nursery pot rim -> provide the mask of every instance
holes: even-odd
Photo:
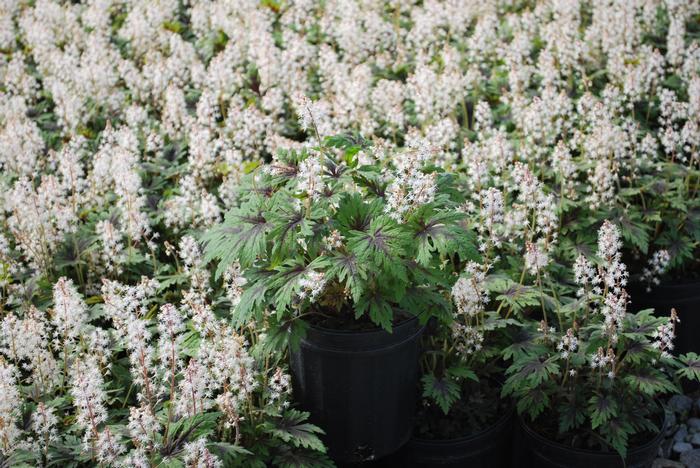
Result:
[[[325,327],[309,323],[309,330],[316,331],[325,335],[336,335],[341,336],[356,335],[383,334],[394,335],[394,331],[400,328],[404,329],[406,325],[420,319],[418,315],[409,314],[409,317],[402,321],[392,326],[391,331],[388,331],[380,326],[377,325],[375,328],[363,330],[359,330],[337,329]]]
[[[511,404],[497,420],[486,428],[474,433],[468,435],[446,439],[430,439],[413,436],[410,443],[415,443],[427,445],[440,446],[444,446],[470,442],[474,440],[483,438],[499,430],[509,422],[514,417],[515,407]]]
[[[617,451],[604,452],[597,450],[573,447],[569,446],[557,441],[552,440],[538,433],[519,413],[518,418],[521,427],[526,434],[541,443],[545,444],[580,455],[584,455],[588,457],[592,457],[601,458],[609,456],[616,456],[621,458]],[[662,420],[659,432],[650,439],[642,444],[628,447],[627,453],[629,457],[631,452],[643,451],[659,443],[664,437],[664,430],[666,426],[667,419],[664,408],[657,401],[657,406],[661,411],[660,419]]]
[[[311,326],[306,335],[300,342],[300,346],[323,354],[350,355],[358,357],[370,357],[391,352],[420,336],[427,326],[420,324],[418,317],[414,316],[393,327],[391,334],[384,329],[370,330],[334,330]]]

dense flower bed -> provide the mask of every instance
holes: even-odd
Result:
[[[700,4],[695,0],[403,1],[49,0],[0,0],[0,465],[133,466],[331,466],[319,429],[294,402],[285,353],[288,341],[297,342],[320,309],[391,329],[395,309],[432,310],[445,327],[425,345],[445,354],[422,363],[425,405],[448,413],[470,381],[497,373],[506,379],[502,396],[515,398],[519,411],[534,420],[555,406],[557,421],[544,430],[563,442],[624,452],[637,434],[655,429],[638,409],[606,400],[602,394],[640,394],[642,404],[678,389],[674,377],[700,377],[697,355],[672,358],[678,316],[670,310],[631,315],[628,281],[650,291],[664,279],[697,277],[700,239]],[[373,239],[350,221],[358,212],[372,222]],[[574,388],[587,403],[580,412],[569,397]],[[362,274],[340,254],[366,261]],[[642,343],[644,351],[629,359],[629,343]],[[563,434],[575,428],[585,435],[573,442]]]

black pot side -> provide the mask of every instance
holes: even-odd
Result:
[[[472,435],[453,439],[435,440],[412,438],[397,457],[397,466],[422,468],[435,467],[443,468],[458,467],[481,468],[510,468],[513,448],[512,439],[512,431],[515,419],[513,410],[507,410],[491,427]]]
[[[391,334],[383,330],[356,332],[344,332],[311,327],[297,350],[290,351],[290,363],[295,398],[303,409],[310,412],[312,421],[327,433],[322,438],[328,447],[331,458],[340,463],[353,463],[378,459],[396,451],[410,439],[414,424],[419,374],[420,337],[424,329],[414,317],[394,327]]]
[[[648,468],[652,466],[654,460],[657,456],[659,447],[663,439],[663,429],[655,437],[641,446],[628,448],[627,456],[625,461],[615,452],[603,452],[574,448],[549,440],[536,432],[520,417],[520,441],[523,452],[520,458],[521,463],[514,463],[514,468]]]
[[[680,321],[676,329],[676,334],[674,354],[682,354],[690,352],[700,353],[700,301],[700,281],[682,283],[664,283],[653,287],[650,292],[646,292],[644,287],[631,287],[631,311],[637,311],[651,308],[655,309],[655,315],[662,316],[669,316],[672,308],[676,308]]]

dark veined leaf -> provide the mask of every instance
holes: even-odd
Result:
[[[211,442],[207,444],[207,449],[221,460],[227,466],[237,462],[240,459],[252,454],[253,453],[240,446],[224,442]]]
[[[320,452],[300,449],[295,449],[283,445],[273,459],[273,465],[282,468],[334,468],[335,464],[325,454]]]
[[[382,274],[389,274],[401,279],[405,282],[407,279],[404,265],[401,257],[405,252],[405,246],[409,239],[406,232],[393,220],[384,214],[372,219],[367,231],[350,231],[348,238],[348,247],[357,257],[359,261],[365,261],[377,266],[382,269]]]
[[[607,424],[603,425],[599,429],[604,438],[620,455],[623,460],[626,456],[629,436],[634,433],[634,429],[631,424],[622,417],[615,418],[612,418]]]
[[[592,428],[595,429],[604,424],[618,414],[618,405],[610,396],[597,394],[591,397],[589,401],[589,405],[588,409],[590,414],[591,420]]]
[[[159,468],[185,468],[185,466],[183,462],[178,458],[172,457],[166,457],[161,460],[158,464]]]
[[[441,294],[435,289],[427,287],[411,287],[405,291],[403,295],[399,300],[398,307],[402,310],[410,311],[420,319],[421,323],[425,323],[431,317],[435,317],[439,320],[445,323],[449,323],[453,318],[452,314],[451,303]]]
[[[682,232],[674,228],[663,232],[659,239],[658,243],[669,251],[671,259],[668,268],[672,269],[683,265],[687,260],[692,259],[695,245],[688,237],[682,235]]]
[[[434,252],[446,255],[456,252],[469,252],[461,259],[466,260],[470,259],[475,260],[480,257],[475,247],[473,234],[462,227],[459,222],[464,218],[463,214],[456,211],[436,211],[431,205],[424,205],[416,210],[407,222],[413,233],[416,252],[415,258],[418,263],[425,266],[429,264]]]
[[[328,280],[336,279],[340,284],[344,283],[347,287],[352,296],[354,301],[358,301],[365,288],[364,282],[367,277],[367,264],[363,262],[359,262],[355,254],[351,253],[335,253],[334,256],[324,259],[327,266],[325,273]]]
[[[180,451],[184,444],[202,437],[207,437],[215,430],[218,420],[221,415],[220,411],[200,414],[190,417],[185,417],[171,423],[167,443],[163,445],[162,453],[167,454],[175,454]]]
[[[550,375],[559,375],[558,355],[553,357],[543,360],[538,356],[529,356],[516,360],[508,371],[512,375],[507,379],[506,386],[511,379],[528,381],[526,386],[535,387],[550,379]]]
[[[524,359],[526,356],[539,355],[547,351],[545,347],[535,339],[535,335],[526,329],[519,329],[514,335],[510,341],[512,344],[504,348],[502,352],[504,359],[518,361]]]
[[[274,239],[272,254],[273,261],[279,261],[294,255],[299,247],[298,240],[311,235],[313,223],[311,219],[307,218],[306,213],[290,201],[278,201],[274,211],[266,215],[271,228],[269,234],[270,239]],[[293,198],[285,193],[283,198],[291,200]],[[277,195],[276,200],[282,199],[282,195]]]
[[[528,414],[532,421],[535,419],[549,406],[549,398],[546,392],[539,388],[529,388],[524,391],[518,393],[518,398],[516,407],[519,414]]]
[[[274,421],[274,425],[267,431],[273,436],[287,443],[291,443],[295,447],[301,447],[310,449],[325,453],[326,449],[318,435],[324,433],[322,429],[312,424],[305,422],[309,418],[309,413],[300,411],[293,409],[287,409],[282,416]]]
[[[648,224],[641,221],[634,220],[627,216],[622,216],[619,223],[623,239],[637,247],[641,252],[646,253],[648,249],[649,241],[649,235],[648,230],[650,229]]]
[[[356,135],[347,133],[337,135],[329,136],[324,139],[324,143],[326,146],[344,149],[352,149],[356,148],[360,149],[369,147],[370,142],[358,134]]]
[[[217,277],[221,276],[226,269],[237,260],[243,268],[250,267],[258,257],[264,255],[266,251],[266,241],[267,233],[271,226],[260,211],[251,202],[239,208],[235,208],[228,212],[223,223],[214,227],[205,234],[202,239],[205,245],[205,255],[204,259],[206,262],[216,259],[220,260],[216,272]]]
[[[18,468],[33,468],[41,465],[41,460],[37,454],[29,450],[21,449],[15,449],[7,456],[0,458],[0,466]]]
[[[478,382],[479,380],[478,376],[470,369],[465,366],[457,365],[449,367],[446,371],[446,375],[457,378],[464,378]]]
[[[676,372],[681,376],[691,380],[700,381],[700,357],[695,353],[691,352],[680,356],[679,358],[684,367],[682,367]]]
[[[491,275],[487,279],[487,289],[491,292],[500,294],[495,298],[505,303],[517,313],[529,306],[540,306],[540,296],[538,291],[533,287],[521,285],[504,276]]]
[[[308,268],[302,259],[291,259],[275,269],[276,273],[272,277],[270,283],[270,289],[276,290],[272,301],[279,316],[284,312],[291,302],[294,296],[301,288],[299,280],[308,272]]]
[[[276,353],[283,353],[288,347],[294,350],[298,349],[300,342],[306,335],[309,325],[304,320],[293,318],[280,324],[275,322],[275,316],[269,318],[271,322],[267,333],[264,335],[264,339],[258,342],[254,350],[256,356],[263,360],[267,357]]]
[[[393,306],[387,300],[386,296],[379,291],[375,290],[361,296],[355,303],[355,319],[360,318],[363,314],[368,313],[373,323],[379,325],[387,331],[391,331],[393,315]]]
[[[421,379],[423,386],[423,397],[428,398],[436,402],[445,415],[447,414],[452,405],[460,398],[460,385],[452,379],[448,377],[439,378],[432,374],[425,374]]]
[[[583,408],[573,403],[566,403],[559,411],[559,432],[564,433],[576,429],[584,423],[586,419],[586,414]]]
[[[655,396],[669,392],[676,392],[680,390],[677,387],[665,374],[658,370],[650,367],[638,368],[634,373],[627,374],[624,379],[625,383],[635,390],[650,396]]]
[[[240,299],[240,301],[233,311],[232,316],[232,324],[237,327],[242,326],[249,321],[254,312],[262,310],[266,304],[266,295],[268,288],[268,278],[262,277],[246,285]]]
[[[378,199],[366,204],[359,193],[344,195],[340,200],[336,217],[338,223],[338,227],[345,236],[351,231],[364,231],[369,228],[371,220],[382,213],[382,207],[381,200]]]

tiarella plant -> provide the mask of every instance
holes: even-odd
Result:
[[[650,309],[633,314],[626,312],[630,298],[626,290],[628,272],[621,260],[621,235],[618,227],[606,220],[599,231],[596,255],[580,254],[573,266],[575,287],[565,283],[556,287],[556,297],[546,296],[547,306],[542,308],[542,318],[525,323],[531,338],[520,343],[503,389],[503,395],[515,397],[518,410],[534,429],[551,439],[576,447],[600,450],[615,450],[624,457],[629,447],[641,443],[663,429],[664,415],[659,399],[666,393],[678,391],[677,379],[681,377],[698,380],[700,376],[700,362],[697,355],[691,353],[677,358],[672,355],[674,333],[678,322],[675,312],[670,310],[670,317],[655,317]]]
[[[488,267],[470,260],[450,290],[454,308],[453,314],[442,315],[424,336],[425,352],[422,361],[422,392],[424,403],[419,414],[418,433],[421,437],[447,439],[468,435],[485,429],[499,417],[511,409],[506,401],[498,397],[506,364],[502,354],[512,341],[505,327],[515,324],[514,320],[504,318],[505,309],[489,310],[490,298],[487,273]]]
[[[261,353],[257,329],[234,329],[225,318],[227,309],[220,306],[225,290],[212,291],[198,245],[192,236],[183,236],[177,250],[182,267],[161,281],[143,276],[138,283],[130,284],[104,278],[99,294],[84,299],[73,280],[61,276],[48,292],[40,289],[37,295],[49,294],[39,307],[30,304],[7,311],[0,322],[0,373],[2,380],[0,391],[0,448],[2,462],[11,466],[44,466],[62,462],[70,466],[95,465],[124,467],[177,466],[214,468],[224,466],[266,466],[331,465],[319,436],[323,431],[305,421],[309,414],[297,410],[290,404],[291,381],[279,357]],[[168,282],[183,285],[183,291],[169,291]]]
[[[456,210],[463,198],[455,188],[454,177],[429,164],[430,153],[427,148],[411,148],[393,155],[389,168],[385,169],[369,156],[371,150],[362,140],[341,136],[326,139],[321,146],[309,150],[280,152],[272,162],[256,170],[249,178],[239,196],[240,206],[227,213],[225,221],[206,234],[207,258],[218,260],[218,273],[244,270],[240,282],[242,292],[234,313],[234,323],[243,324],[253,319],[277,330],[293,330],[292,338],[298,338],[308,323],[330,328],[354,329],[380,326],[388,331],[395,324],[414,315],[426,320],[444,301],[438,287],[450,283],[453,258],[469,258],[475,256],[473,237],[463,224],[464,216]]]
[[[473,142],[465,143],[463,191],[468,196],[460,209],[467,217],[466,225],[475,231],[480,255],[479,262],[466,261],[456,264],[451,293],[454,312],[441,316],[436,327],[426,333],[426,354],[423,360],[423,393],[427,403],[423,409],[421,431],[425,437],[453,437],[482,429],[497,416],[508,410],[508,403],[498,398],[505,368],[517,347],[519,331],[516,319],[543,306],[540,297],[551,281],[545,272],[557,245],[560,208],[550,188],[541,181],[533,170],[517,158],[503,131],[492,127],[494,116],[486,101],[476,105],[474,126],[477,130]]]
[[[634,197],[628,207],[641,211],[644,223],[640,227],[640,242],[635,243],[643,255],[647,253],[646,244],[648,241],[650,259],[639,279],[649,287],[668,270],[673,276],[682,276],[686,279],[698,277],[700,266],[697,261],[700,242],[700,199],[697,194],[700,189],[700,176],[698,150],[700,143],[697,138],[700,106],[700,78],[695,74],[688,81],[681,80],[677,71],[669,75],[659,87],[656,95],[644,102],[646,113],[638,118],[641,127],[645,130],[642,142],[646,143],[645,150],[651,157],[650,163],[646,164],[636,184],[627,192]]]

